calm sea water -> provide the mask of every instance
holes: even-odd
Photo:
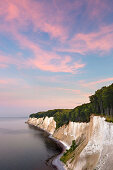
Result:
[[[31,126],[31,128],[28,124],[24,124],[27,119],[23,118],[0,118],[0,170],[51,170],[56,169],[48,165],[48,164],[46,160],[50,158],[54,155],[60,153],[61,151],[57,144],[55,142],[48,138],[48,135],[42,131],[41,131],[36,128]]]

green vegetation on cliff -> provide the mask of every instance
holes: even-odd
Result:
[[[111,84],[111,85],[107,87],[103,87],[95,92],[95,94],[89,97],[90,99],[90,103],[85,104],[78,106],[73,109],[59,109],[49,110],[45,112],[40,112],[33,114],[30,115],[30,117],[32,117],[39,118],[48,116],[49,117],[54,117],[54,119],[56,122],[56,128],[58,128],[63,125],[68,123],[69,121],[78,122],[89,122],[91,113],[94,113],[98,115],[105,115],[107,121],[112,122],[113,122],[113,84]]]
[[[46,116],[50,117],[54,117],[54,119],[56,122],[56,128],[58,128],[64,124],[68,124],[69,120],[69,114],[71,111],[71,109],[55,109],[53,110],[49,110],[46,112],[40,112],[33,114],[30,115],[31,119],[33,117],[37,118],[46,117]]]
[[[72,144],[69,150],[66,150],[66,151],[60,159],[60,160],[65,163],[71,158],[69,157],[73,157],[73,151],[78,147],[78,143],[77,145],[74,139],[72,142]]]
[[[97,90],[94,95],[90,96],[90,100],[94,113],[105,115],[109,116],[109,115],[113,116],[113,84],[109,85],[111,86],[105,87],[107,86],[100,88],[102,89]]]
[[[66,151],[60,159],[62,162],[66,164],[68,160],[69,161],[71,162],[69,163],[74,162],[72,161],[76,159],[77,160],[81,152],[87,144],[87,140],[86,140],[84,135],[81,136],[76,139],[76,141],[74,140],[73,139],[72,144],[69,150],[66,150]]]

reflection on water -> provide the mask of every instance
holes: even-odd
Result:
[[[46,164],[46,160],[53,156],[54,155],[60,153],[61,151],[55,142],[48,138],[48,134],[43,132],[39,130],[35,127],[25,124],[26,119],[24,118],[0,118],[0,170],[51,170],[56,169]]]

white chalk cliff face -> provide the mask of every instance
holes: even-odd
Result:
[[[50,133],[53,137],[58,139],[59,140],[60,140],[69,146],[71,145],[73,139],[74,140],[82,139],[82,141],[75,152],[75,156],[74,159],[72,159],[68,160],[65,166],[66,169],[75,170],[95,170],[93,169],[100,170],[113,170],[113,124],[111,123],[106,122],[104,118],[97,116],[92,116],[89,123],[83,123],[71,122],[70,121],[68,125],[63,125],[63,126],[56,130],[56,122],[55,122],[53,117],[48,118],[47,116],[45,119],[41,118],[37,119],[38,118],[29,118],[28,123],[43,129]]]
[[[53,117],[47,118],[49,117],[45,117],[45,119],[43,118],[38,118],[40,119],[34,118],[29,118],[27,122],[29,122],[27,123],[38,127],[50,133],[51,134],[53,134],[56,128],[56,122],[55,122]]]

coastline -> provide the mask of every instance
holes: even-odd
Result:
[[[60,147],[61,149],[62,147],[62,149],[61,153],[56,156],[52,161],[52,165],[56,167],[57,167],[58,170],[66,170],[65,164],[62,162],[60,160],[61,157],[68,147],[68,146],[61,141],[56,139],[53,137],[51,136],[53,135],[49,135],[48,137],[55,141]]]
[[[27,123],[29,122],[24,122],[26,123],[30,126],[37,127],[37,129],[47,133],[48,134],[48,138],[50,138],[52,140],[56,143],[57,143],[58,147],[61,148],[61,153],[57,155],[54,155],[51,159],[50,157],[51,162],[52,163],[50,163],[52,167],[56,168],[58,170],[66,170],[65,164],[62,162],[60,160],[61,157],[65,151],[65,150],[69,148],[69,146],[68,146],[63,142],[53,137],[52,134],[45,130],[37,126]]]

